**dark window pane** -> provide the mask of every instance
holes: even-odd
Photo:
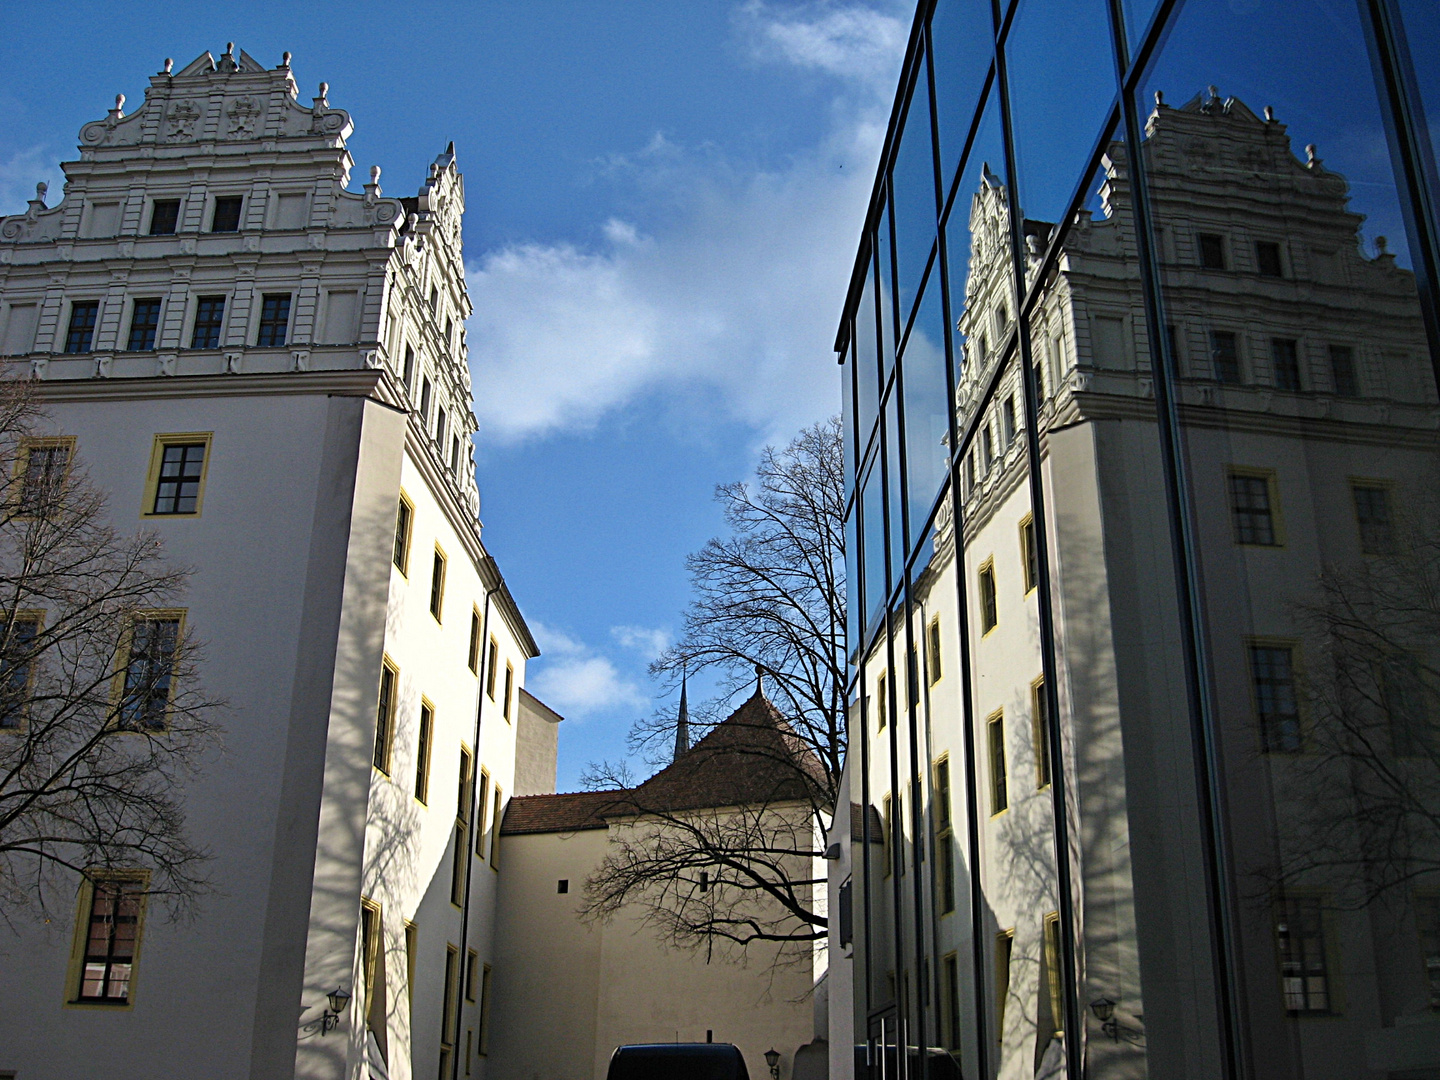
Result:
[[[18,509],[22,515],[39,515],[58,508],[57,501],[64,489],[64,483],[69,470],[71,450],[68,444],[40,445],[25,447],[25,464]]]
[[[1199,263],[1203,268],[1213,270],[1224,270],[1226,266],[1224,240],[1219,234],[1199,233],[1196,239]]]
[[[1270,499],[1270,480],[1265,476],[1232,473],[1229,478],[1232,510],[1236,542],[1244,544],[1272,545],[1276,542]]]
[[[1212,375],[1217,382],[1238,385],[1242,380],[1236,333],[1227,331],[1212,331],[1210,335],[1211,345]]]
[[[220,336],[225,306],[225,297],[221,296],[198,297],[195,321],[192,334],[191,348],[204,349],[218,348],[220,344]]]
[[[1328,948],[1320,899],[1316,897],[1288,897],[1278,901],[1276,915],[1276,937],[1280,959],[1283,997],[1286,1010],[1293,1014],[1325,1014],[1330,1012],[1330,1000]]]
[[[144,887],[139,881],[100,880],[93,885],[78,1000],[122,1005],[128,1001],[136,946],[138,942],[138,922]]]
[[[286,344],[291,298],[289,294],[266,294],[263,298],[257,338],[257,347],[278,347]]]
[[[1256,269],[1260,275],[1270,277],[1282,277],[1283,273],[1279,243],[1269,241],[1257,241],[1255,245],[1256,261]]]
[[[1277,339],[1271,339],[1272,378],[1276,389],[1290,391],[1299,391],[1301,387],[1297,342],[1293,339]]]
[[[1383,485],[1357,483],[1352,486],[1356,517],[1364,553],[1373,555],[1390,554],[1394,546],[1394,533],[1390,502],[1390,489]]]
[[[1260,726],[1262,748],[1269,753],[1295,753],[1301,750],[1301,733],[1294,678],[1292,651],[1289,646],[1251,646],[1250,654],[1256,711]]]
[[[1331,375],[1334,392],[1339,396],[1354,397],[1360,395],[1353,348],[1347,345],[1336,345],[1332,344],[1328,348]]]
[[[148,351],[154,349],[160,314],[161,303],[160,299],[144,299],[133,301],[130,329],[127,346],[128,351]]]
[[[156,200],[152,206],[150,227],[149,231],[150,235],[170,235],[176,232],[180,202],[177,198],[176,200]]]
[[[99,302],[89,301],[72,303],[64,350],[67,354],[87,352],[91,350],[98,313]]]
[[[204,466],[206,443],[189,443],[185,444],[166,444],[163,449],[152,514],[192,514],[196,512]]]
[[[243,197],[237,196],[217,197],[215,203],[212,218],[211,231],[219,233],[224,232],[237,232],[239,228]]]
[[[163,729],[169,705],[175,653],[178,642],[179,620],[168,618],[141,618],[134,623],[131,632],[129,657],[125,670],[122,696],[118,706],[120,727],[134,731]]]

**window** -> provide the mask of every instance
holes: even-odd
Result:
[[[1352,494],[1362,550],[1367,555],[1379,555],[1391,553],[1394,549],[1394,533],[1388,486],[1382,483],[1362,482],[1352,482]]]
[[[513,666],[507,662],[505,671],[504,692],[504,697],[502,705],[502,716],[509,723],[512,719],[512,711],[514,676]]]
[[[1331,344],[1328,349],[1334,391],[1336,395],[1352,397],[1360,395],[1353,348],[1349,346]]]
[[[407,993],[407,1001],[413,1005],[413,997],[418,956],[418,928],[416,924],[407,920],[404,924],[404,935],[406,955]]]
[[[1242,382],[1236,333],[1228,331],[1212,331],[1210,335],[1211,347],[1212,370],[1215,381],[1226,384],[1238,385]]]
[[[383,931],[382,908],[370,898],[361,897],[360,923],[363,997],[359,1003],[367,1030],[383,1032],[385,1023],[383,1003],[385,994],[376,992],[377,978],[383,979]]]
[[[445,325],[445,331],[444,335],[447,346],[453,348],[454,344],[454,324],[452,318],[447,317]]]
[[[907,655],[906,674],[907,706],[912,711],[918,707],[920,700],[919,658],[916,646],[913,642]]]
[[[1331,1012],[1331,989],[1329,983],[1324,921],[1320,897],[1291,896],[1281,898],[1276,905],[1276,934],[1285,1007],[1290,1014],[1327,1014]]]
[[[465,999],[470,1002],[476,1002],[477,996],[480,970],[478,951],[471,949],[467,954],[464,985],[465,989]]]
[[[446,570],[446,557],[441,549],[437,546],[433,556],[429,611],[438,622],[441,618]]]
[[[458,949],[453,945],[447,944],[444,977],[440,1065],[440,1078],[451,1076],[454,1046],[452,1041],[455,1035],[458,1002],[459,956]]]
[[[1260,728],[1262,750],[1267,753],[1298,753],[1302,748],[1300,719],[1294,681],[1294,662],[1293,647],[1288,645],[1253,644],[1248,648],[1256,713]]]
[[[134,971],[140,940],[147,882],[143,873],[120,875],[98,875],[90,878],[82,892],[82,914],[85,942],[82,963],[74,1000],[79,1003],[126,1005],[131,1002]]]
[[[146,516],[192,516],[200,514],[210,436],[206,434],[157,436],[152,453],[151,474],[147,484],[149,494]]]
[[[480,1002],[479,1036],[477,1042],[478,1052],[482,1057],[488,1053],[488,1039],[492,996],[491,991],[491,965],[485,964],[482,970]]]
[[[1422,664],[1413,655],[1401,654],[1388,658],[1381,666],[1381,685],[1383,706],[1388,719],[1392,749],[1398,757],[1434,756],[1439,748],[1431,715],[1430,698]]]
[[[996,1038],[997,1044],[1003,1044],[1005,1015],[1010,986],[1011,963],[1014,939],[1014,928],[1000,932],[996,935],[995,952],[995,998]]]
[[[490,847],[490,866],[498,872],[499,866],[503,801],[501,787],[497,782],[494,789],[491,819],[491,829],[492,837]]]
[[[446,437],[448,420],[448,415],[446,409],[442,407],[437,409],[437,416],[434,435],[437,445],[443,449]]]
[[[428,304],[432,313],[437,312],[438,306],[438,287],[432,286],[430,290]]]
[[[209,296],[197,298],[196,316],[192,332],[191,349],[213,349],[219,347],[225,304],[225,296]]]
[[[481,615],[478,609],[472,607],[472,614],[467,655],[467,666],[472,673],[478,674],[480,639],[482,631],[482,624]]]
[[[160,314],[161,300],[157,298],[136,299],[132,306],[132,314],[126,351],[150,351],[154,349]]]
[[[413,348],[407,344],[404,350],[404,354],[402,372],[402,380],[408,393],[412,390],[412,383],[414,371],[415,354]]]
[[[990,791],[990,812],[992,817],[1001,813],[1008,809],[1008,795],[1003,713],[999,711],[986,720]]]
[[[954,861],[954,842],[952,828],[950,763],[948,757],[943,757],[935,764],[934,817],[936,829],[937,866],[936,871],[939,906],[942,914],[954,911],[956,904]]]
[[[1261,276],[1274,277],[1283,277],[1280,243],[1272,241],[1256,241],[1255,246],[1256,263],[1258,272]]]
[[[493,701],[495,697],[498,659],[498,641],[493,635],[489,641],[487,658],[486,683],[487,696]]]
[[[708,893],[710,886],[710,876],[708,871],[701,871],[699,877],[699,891],[702,893]],[[568,881],[564,882],[565,888],[560,891],[568,891]]]
[[[97,320],[99,304],[96,300],[72,303],[64,350],[67,353],[83,353],[91,350]]]
[[[476,835],[475,855],[483,860],[487,857],[486,843],[488,839],[487,825],[489,817],[490,778],[487,770],[481,769],[477,807],[478,818],[475,829]]]
[[[125,665],[120,675],[120,691],[117,707],[117,723],[122,729],[134,731],[155,731],[164,729],[173,687],[174,667],[181,635],[183,616],[178,613],[156,613],[136,618],[129,631]]]
[[[885,793],[882,798],[882,820],[883,834],[882,838],[883,872],[885,877],[891,877],[894,867],[894,855],[893,832],[894,826],[893,801],[890,793]]]
[[[982,453],[982,462],[983,470],[987,475],[994,462],[994,441],[991,427],[987,422],[981,431]]]
[[[423,804],[428,804],[428,789],[433,732],[433,706],[428,700],[422,699],[416,761],[416,777],[414,793],[416,799]]]
[[[1272,475],[1265,473],[1232,471],[1229,476],[1230,497],[1236,543],[1263,546],[1278,546],[1279,542],[1272,509]]]
[[[286,344],[291,301],[290,294],[265,294],[262,299],[261,315],[256,342],[257,347],[282,347]]]
[[[979,593],[982,635],[987,634],[998,626],[998,616],[996,586],[993,561],[987,561],[979,570]]]
[[[1301,387],[1297,340],[1276,338],[1271,340],[1271,350],[1274,386],[1278,389],[1288,391],[1299,391]]]
[[[396,711],[396,696],[399,680],[398,671],[387,658],[382,664],[378,698],[375,740],[372,760],[374,768],[389,776]]]
[[[460,751],[457,786],[457,802],[456,819],[468,827],[473,813],[474,780],[473,755],[469,748],[462,744]]]
[[[1027,515],[1022,521],[1020,527],[1020,536],[1024,590],[1027,594],[1036,588],[1038,583],[1038,558],[1034,523],[1032,517]]]
[[[1005,398],[1001,415],[1002,451],[1007,453],[1014,440],[1016,431],[1016,411],[1015,398],[1013,394]]]
[[[0,730],[17,730],[24,727],[32,685],[34,652],[41,625],[41,614],[37,612],[18,612],[5,627],[0,642]]]
[[[961,1043],[961,996],[959,966],[957,955],[952,953],[943,958],[946,1017],[945,1046],[952,1051],[959,1051]]]
[[[422,376],[421,387],[420,413],[422,421],[428,426],[433,388],[431,381],[428,376]]]
[[[173,235],[177,230],[180,200],[176,199],[168,200],[155,200],[152,206],[149,235]]]
[[[452,862],[452,878],[450,898],[451,904],[458,909],[463,907],[465,892],[465,870],[468,852],[468,835],[464,825],[458,821],[453,825]]]
[[[1049,705],[1042,678],[1033,684],[1031,692],[1032,714],[1032,743],[1036,764],[1037,790],[1046,788],[1051,782],[1050,738]]]
[[[1210,234],[1202,233],[1197,236],[1200,264],[1204,269],[1221,270],[1226,269],[1223,237],[1217,234]]]
[[[449,459],[449,467],[452,473],[458,473],[461,441],[458,435],[452,434]]]
[[[927,661],[929,682],[932,686],[939,682],[943,673],[940,624],[940,617],[937,613],[930,621],[927,630]]]
[[[558,879],[557,884],[557,894],[568,894],[569,888],[569,879]],[[701,891],[704,892],[708,876],[702,872],[702,880]]]
[[[884,731],[888,714],[888,701],[886,693],[887,672],[882,671],[877,678],[876,701],[877,725],[877,731]]]
[[[458,907],[463,906],[465,894],[465,881],[469,850],[469,827],[472,815],[473,785],[473,756],[467,747],[462,746],[460,752],[456,812],[456,818],[453,833],[451,902]]]
[[[212,215],[211,231],[218,233],[235,232],[239,231],[241,212],[243,201],[243,196],[223,196],[216,198]]]
[[[16,471],[19,484],[17,514],[21,516],[34,516],[43,515],[55,509],[56,501],[63,492],[73,454],[74,439],[69,438],[28,439],[23,442],[16,463]]]
[[[1055,911],[1045,914],[1043,924],[1042,958],[1045,971],[1042,992],[1047,992],[1052,1024],[1063,1034],[1064,1020],[1064,1008],[1060,967],[1059,912]]]
[[[1420,946],[1420,958],[1425,973],[1430,1009],[1440,1011],[1440,895],[1422,895],[1415,898],[1416,915]]]
[[[392,560],[396,568],[404,575],[408,576],[408,558],[410,546],[413,517],[413,506],[402,491],[398,502]]]

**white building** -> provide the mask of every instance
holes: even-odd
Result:
[[[494,941],[497,850],[492,829],[515,788],[518,696],[536,646],[482,539],[469,441],[475,429],[462,323],[469,313],[460,247],[464,189],[452,147],[437,158],[415,198],[383,198],[376,167],[362,193],[348,192],[350,117],[320,94],[302,104],[286,58],[272,70],[232,48],[151,77],[142,107],[85,125],[62,199],[50,207],[43,186],[25,213],[0,220],[0,347],[19,376],[34,376],[54,427],[108,495],[114,520],[155,530],[173,561],[195,567],[184,625],[207,646],[206,689],[227,699],[225,752],[187,794],[190,836],[213,851],[214,892],[190,926],[140,916],[131,978],[82,984],[92,888],[81,888],[76,908],[4,942],[0,994],[0,1073],[38,1080],[104,1072],[118,1078],[433,1077],[484,1073],[478,1047]],[[351,994],[332,1031],[317,1023],[336,988]],[[547,744],[553,785],[553,719]]]

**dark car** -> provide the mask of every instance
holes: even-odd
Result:
[[[665,1043],[661,1044],[636,1044],[617,1047],[610,1060],[607,1080],[750,1080],[742,1053],[731,1043]]]

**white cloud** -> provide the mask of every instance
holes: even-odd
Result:
[[[754,2],[737,11],[737,23],[756,55],[838,76],[830,128],[776,169],[743,168],[712,146],[689,151],[657,134],[640,152],[609,156],[604,171],[657,208],[657,223],[611,218],[600,226],[605,244],[591,251],[572,244],[516,244],[488,253],[469,268],[468,281],[476,312],[467,326],[482,439],[508,444],[561,431],[584,430],[644,394],[657,392],[687,404],[692,420],[744,421],[767,439],[787,440],[797,428],[839,409],[833,343],[905,39],[905,21],[856,5],[814,5],[781,13]]]
[[[663,628],[650,628],[635,626],[616,626],[611,628],[611,634],[615,641],[623,647],[634,651],[647,661],[652,660],[667,648],[671,641],[669,632]]]
[[[637,684],[624,676],[608,658],[597,654],[584,643],[561,631],[531,620],[529,624],[542,652],[528,677],[529,689],[541,700],[567,718],[580,720],[593,715],[623,710],[647,710],[651,702]]]

